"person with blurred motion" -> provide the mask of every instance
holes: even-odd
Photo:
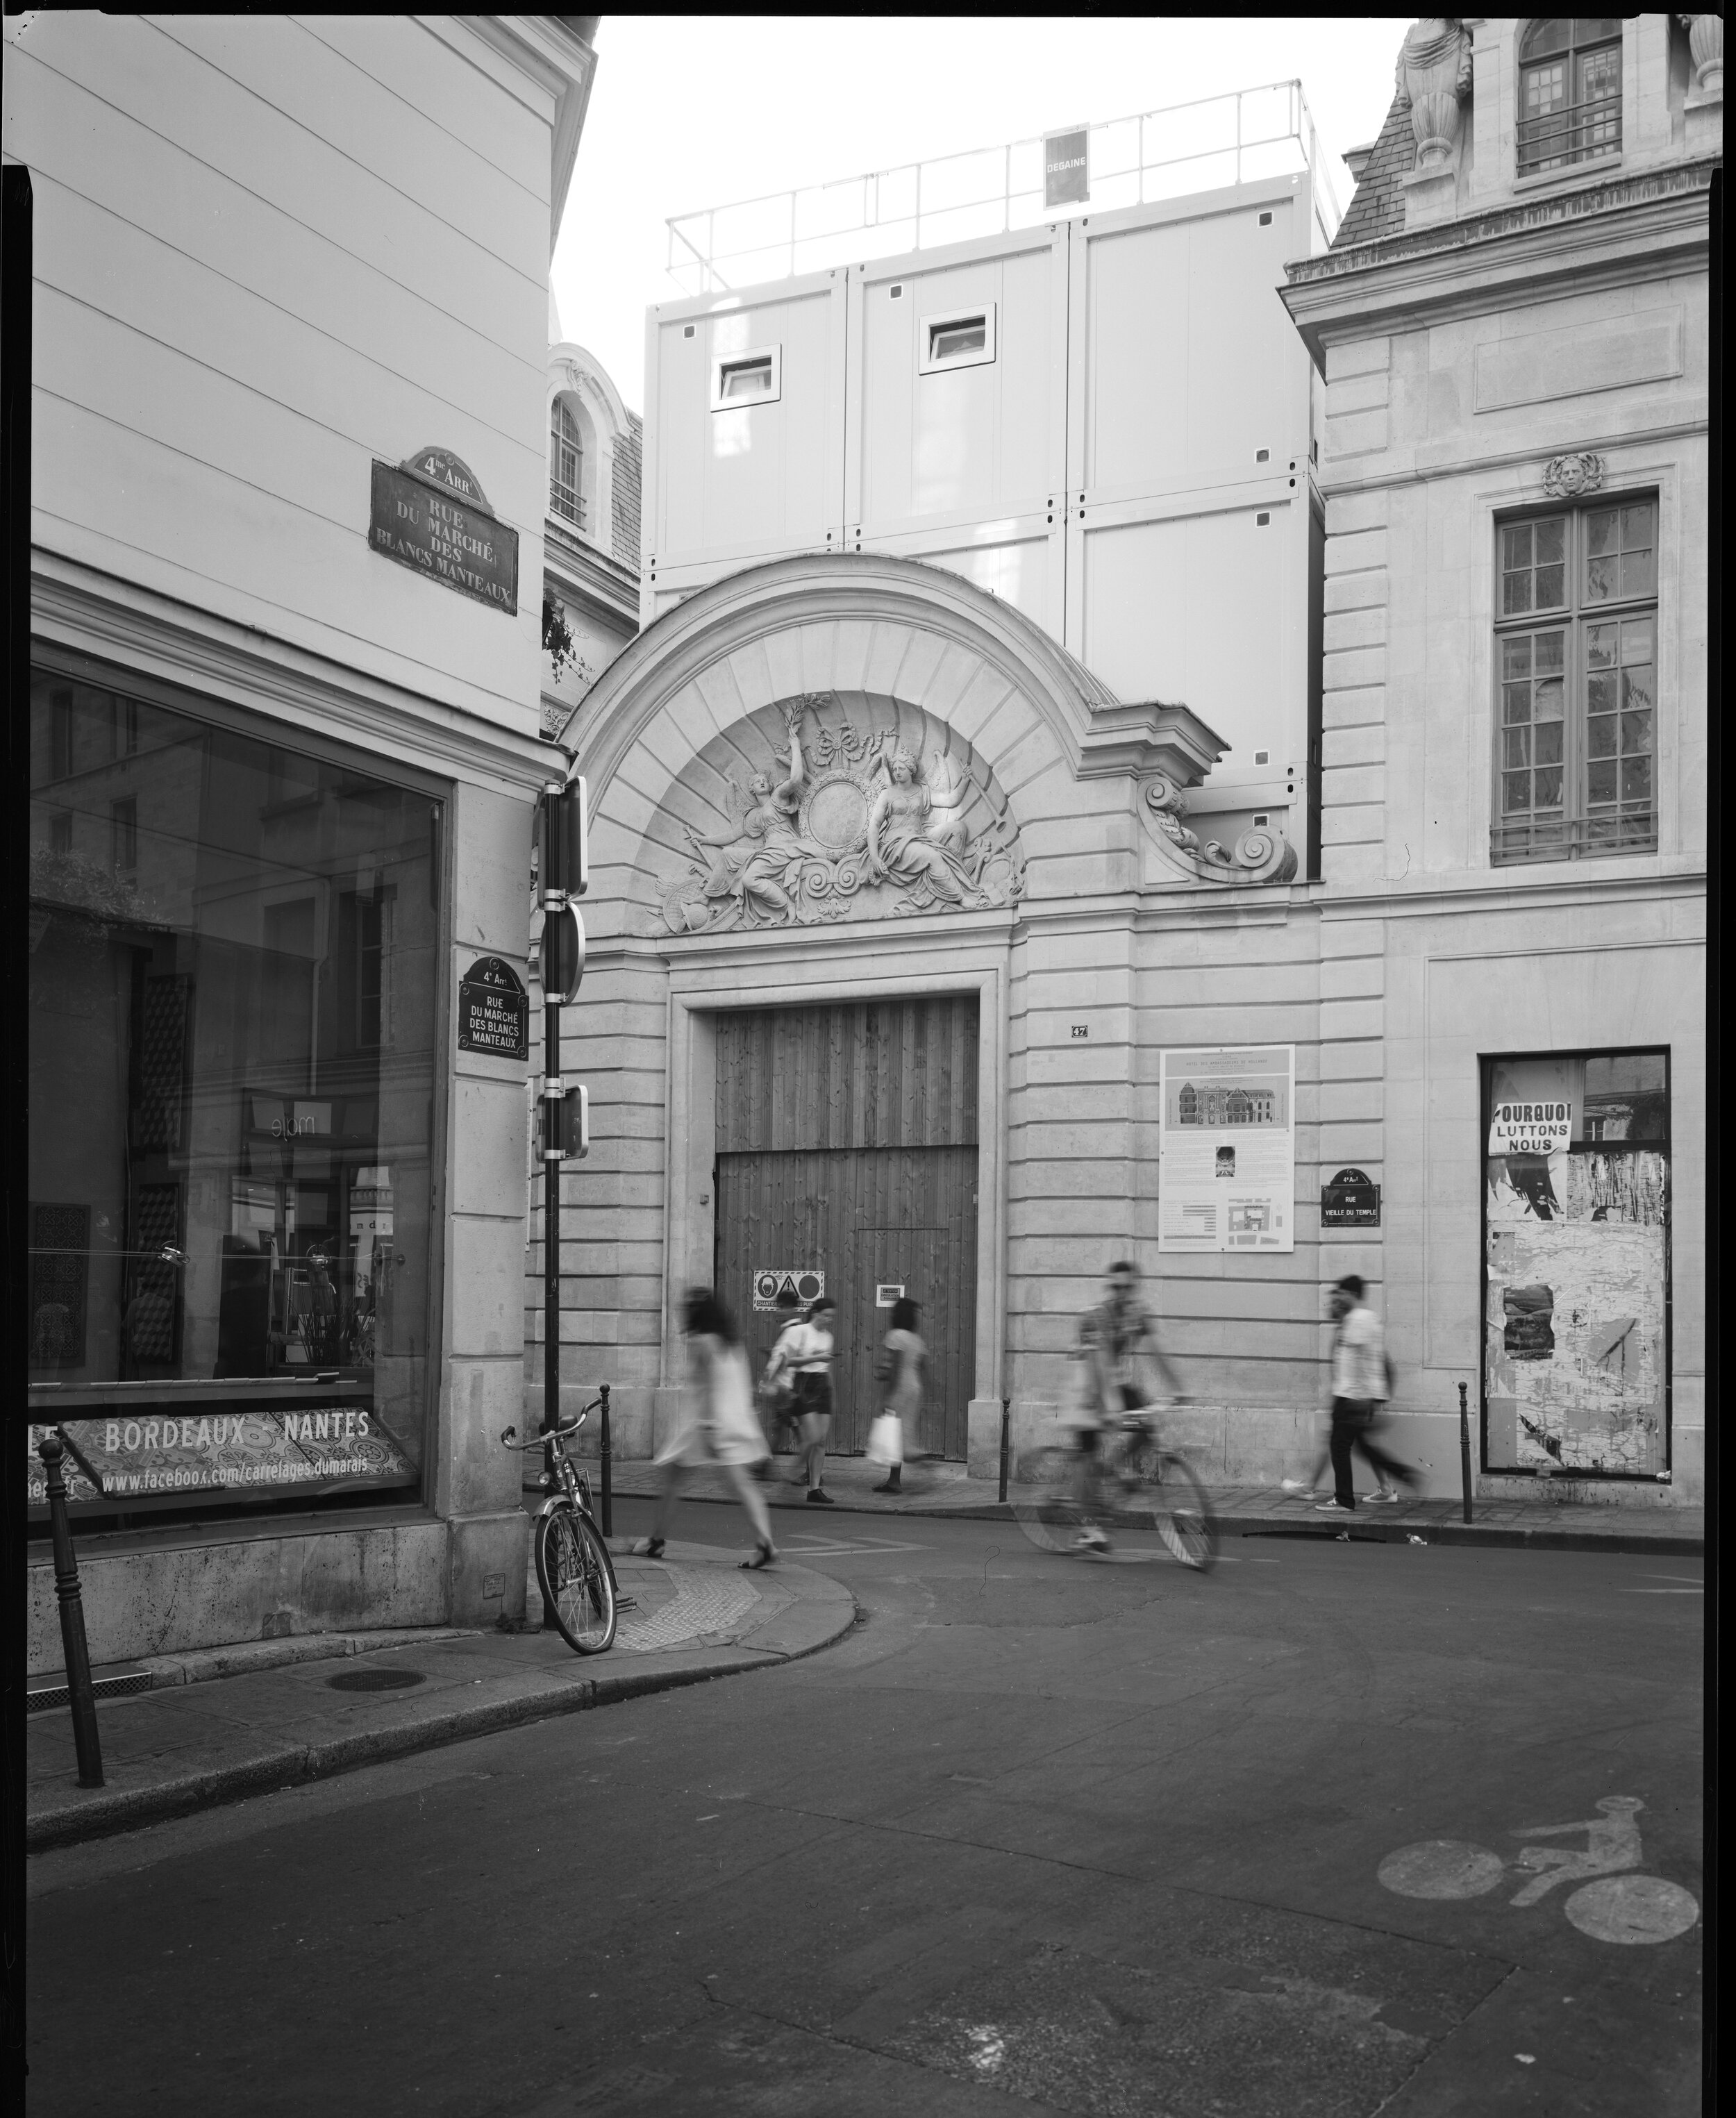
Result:
[[[1391,1393],[1381,1322],[1364,1302],[1365,1285],[1359,1275],[1348,1274],[1336,1284],[1328,1300],[1336,1329],[1332,1348],[1331,1455],[1336,1488],[1333,1500],[1317,1505],[1317,1512],[1346,1515],[1354,1512],[1353,1450],[1361,1453],[1374,1471],[1380,1485],[1373,1501],[1397,1501],[1397,1482],[1417,1488],[1420,1474],[1386,1453],[1373,1439],[1380,1413]]]
[[[766,1501],[752,1482],[750,1469],[769,1454],[754,1409],[748,1358],[733,1318],[711,1288],[693,1288],[687,1295],[683,1323],[689,1348],[690,1389],[683,1399],[682,1425],[655,1459],[664,1470],[652,1534],[642,1549],[643,1556],[660,1558],[677,1498],[689,1468],[720,1468],[746,1511],[757,1542],[754,1556],[742,1565],[749,1570],[762,1568],[776,1559]]]
[[[882,1413],[875,1422],[868,1451],[873,1459],[889,1464],[888,1478],[873,1490],[892,1495],[902,1491],[901,1473],[910,1437],[921,1413],[925,1347],[918,1332],[919,1306],[914,1300],[900,1295],[895,1302],[877,1376],[885,1390]]]
[[[1129,1260],[1113,1262],[1106,1274],[1106,1298],[1081,1320],[1077,1354],[1086,1364],[1078,1410],[1068,1423],[1075,1427],[1078,1456],[1076,1489],[1082,1527],[1076,1544],[1081,1549],[1107,1552],[1110,1542],[1095,1520],[1105,1431],[1113,1431],[1127,1413],[1141,1410],[1153,1402],[1141,1362],[1155,1370],[1173,1398],[1184,1403],[1178,1374],[1159,1344],[1154,1316],[1140,1294],[1138,1267]]]

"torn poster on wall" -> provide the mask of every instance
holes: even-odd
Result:
[[[1658,1477],[1669,1468],[1667,1342],[1669,1163],[1666,1145],[1641,1146],[1623,1134],[1600,1135],[1618,1090],[1632,1103],[1643,1091],[1617,1084],[1586,1102],[1587,1066],[1638,1075],[1646,1061],[1623,1056],[1616,1061],[1553,1057],[1489,1062],[1485,1173],[1485,1377],[1488,1463],[1491,1469]],[[1659,1093],[1658,1132],[1666,1123]]]

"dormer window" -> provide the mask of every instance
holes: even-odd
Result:
[[[1619,152],[1622,142],[1622,18],[1570,18],[1533,21],[1521,41],[1517,175],[1535,175]]]
[[[581,490],[582,455],[579,430],[569,406],[557,399],[551,412],[550,474],[550,508],[576,527],[583,527],[584,517]]]

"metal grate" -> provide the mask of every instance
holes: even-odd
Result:
[[[98,1701],[153,1690],[155,1680],[148,1671],[120,1676],[93,1677],[92,1690]],[[64,1681],[29,1689],[27,1695],[27,1713],[33,1713],[70,1706],[70,1689]]]

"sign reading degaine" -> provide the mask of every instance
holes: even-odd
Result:
[[[423,474],[373,461],[369,540],[372,549],[453,590],[513,615],[517,610],[518,533],[460,497],[450,483],[442,489]]]
[[[1089,201],[1089,127],[1081,125],[1044,137],[1044,196],[1046,209],[1065,204]]]

